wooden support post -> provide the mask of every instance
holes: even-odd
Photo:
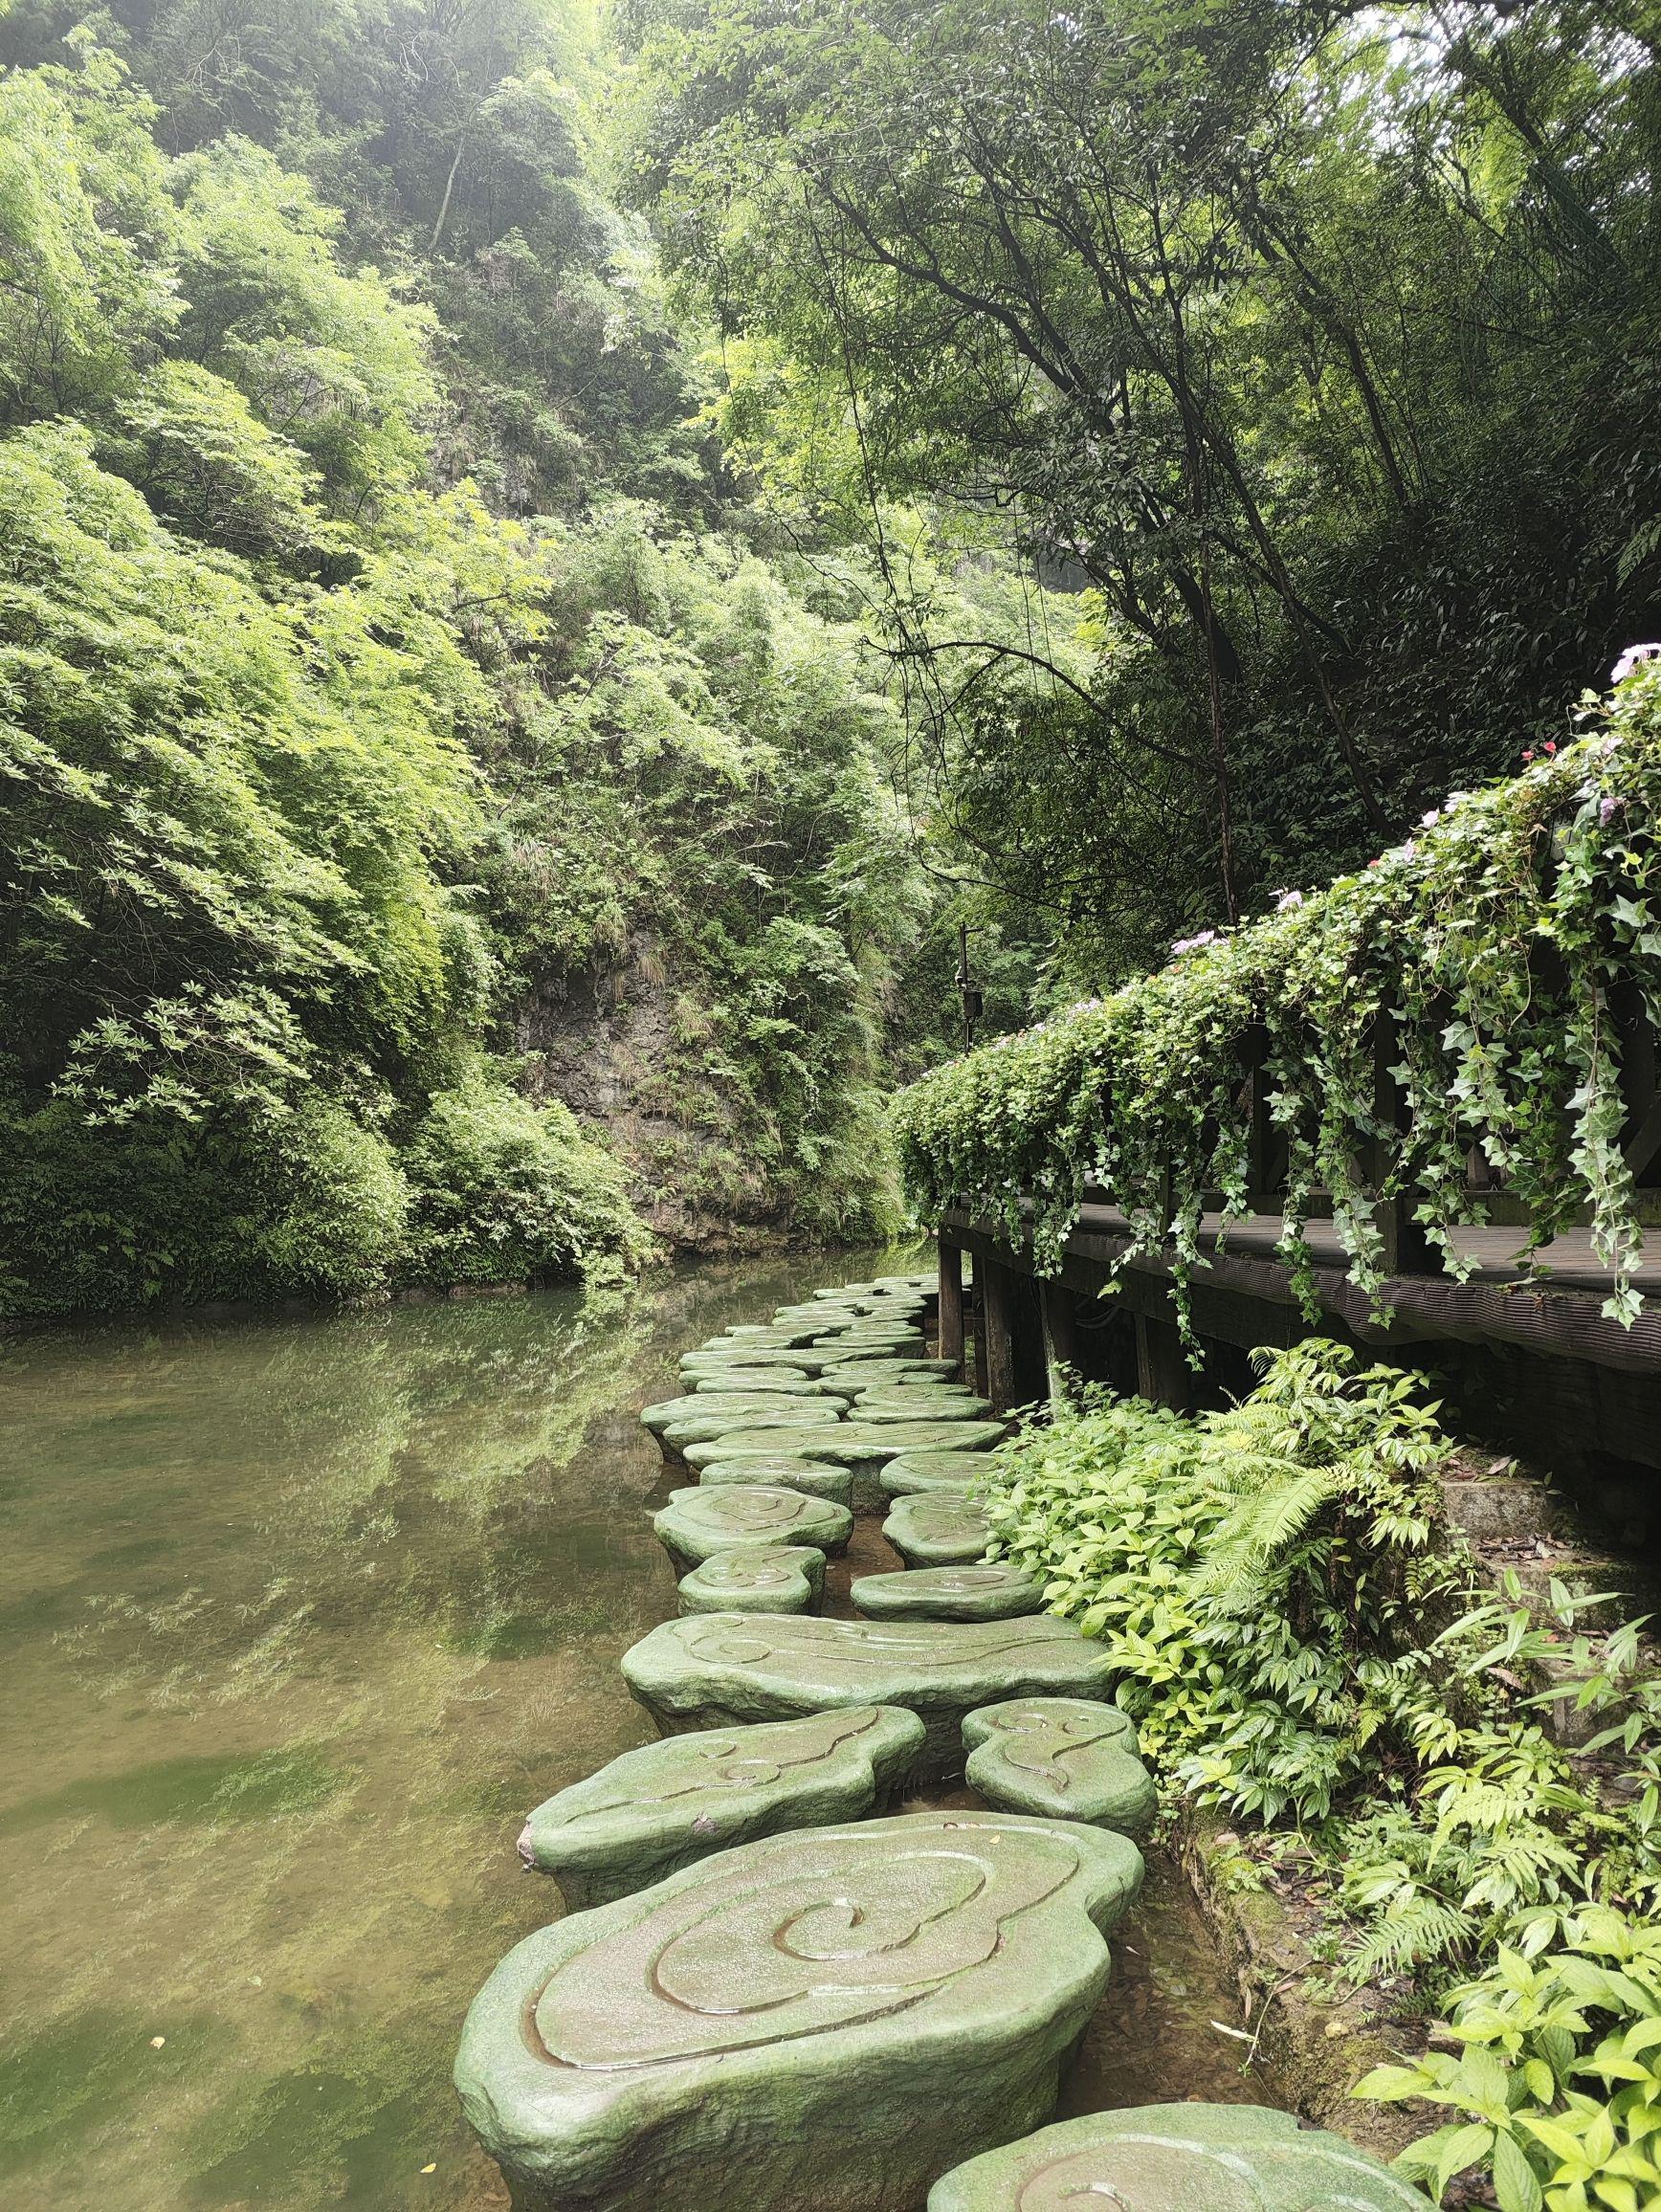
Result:
[[[1436,1263],[1422,1225],[1414,1217],[1414,1200],[1410,1190],[1380,1203],[1375,1213],[1383,1246],[1382,1264],[1385,1276],[1436,1272]],[[1374,1113],[1380,1124],[1405,1131],[1408,1117],[1406,1103],[1392,1070],[1400,1049],[1395,1020],[1387,1013],[1380,1014],[1374,1037]],[[1386,1147],[1374,1140],[1363,1148],[1362,1169],[1376,1189],[1383,1183],[1386,1168]]]
[[[973,1380],[975,1394],[983,1398],[988,1397],[988,1375],[986,1309],[986,1280],[988,1264],[977,1256],[974,1262],[970,1314],[973,1337]]]
[[[1057,1281],[1044,1281],[1040,1287],[1044,1352],[1048,1393],[1052,1400],[1069,1395],[1063,1369],[1070,1370],[1074,1382],[1078,1376],[1075,1310],[1074,1294]]]
[[[1185,1411],[1190,1391],[1190,1377],[1176,1322],[1136,1315],[1138,1394],[1153,1403]]]
[[[963,1255],[962,1249],[942,1236],[939,1244],[939,1274],[938,1346],[940,1359],[953,1362],[961,1372],[964,1348],[964,1330]]]
[[[998,1413],[1007,1412],[1016,1402],[1014,1344],[1008,1271],[999,1263],[985,1261],[976,1269],[982,1279],[983,1332],[986,1344],[986,1394]]]

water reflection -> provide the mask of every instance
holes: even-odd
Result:
[[[811,1258],[707,1270],[599,1300],[567,1294],[400,1308],[344,1318],[138,1327],[55,1334],[0,1349],[0,1628],[7,1663],[0,1876],[12,1908],[5,1979],[12,2030],[0,2062],[0,2196],[75,2212],[172,2212],[176,2206],[490,2207],[506,2199],[456,2117],[448,2074],[461,2010],[498,1956],[550,1912],[550,1889],[519,1871],[513,1842],[525,1809],[650,1733],[616,1672],[621,1650],[674,1607],[673,1582],[644,1510],[666,1490],[656,1447],[634,1421],[641,1404],[669,1393],[679,1350],[713,1330],[807,1294],[830,1272]],[[852,1255],[833,1266],[859,1272],[893,1255]]]

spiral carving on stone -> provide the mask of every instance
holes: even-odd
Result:
[[[877,1720],[875,1709],[813,1715],[799,1722],[772,1724],[767,1730],[765,1754],[747,1753],[729,1732],[677,1737],[648,1748],[650,1759],[631,1761],[629,1783],[613,1797],[583,1805],[561,1825],[568,1828],[609,1817],[620,1810],[632,1811],[721,1790],[767,1787],[789,1772],[826,1761],[845,1743],[872,1731]]]
[[[1010,1829],[984,1831],[937,1829],[911,1847],[888,1834],[865,1838],[846,1831],[780,1839],[774,1847],[752,1847],[742,1870],[717,1862],[698,1883],[643,1894],[635,1916],[559,1964],[531,2002],[525,2025],[533,2049],[559,2067],[609,2072],[653,2067],[808,2037],[914,2007],[999,1955],[1007,1926],[1054,1893],[1080,1870],[1078,1848],[1069,1837]]]
[[[1135,1734],[1129,1716],[1113,1707],[1102,1706],[1088,1712],[1082,1709],[1065,1714],[1015,1707],[986,1716],[990,1733],[995,1735],[1004,1760],[1012,1769],[1044,1777],[1061,1790],[1070,1786],[1071,1779],[1064,1762],[1070,1753],[1084,1752],[1107,1741],[1119,1746]]]
[[[786,1528],[805,1519],[824,1518],[824,1502],[786,1490],[741,1485],[727,1485],[695,1493],[685,1507],[689,1517],[745,1534]]]
[[[1078,1639],[1061,1624],[1042,1618],[1000,1624],[953,1626],[936,1632],[869,1622],[791,1617],[776,1622],[754,1617],[718,1614],[668,1624],[689,1658],[715,1666],[776,1664],[786,1668],[827,1662],[852,1666],[868,1665],[924,1673],[956,1668],[964,1663],[1017,1662],[1035,1653],[1052,1654],[1058,1644],[1072,1645]]]
[[[1425,2212],[1426,2199],[1371,2161],[1351,2154],[1331,2135],[1286,2135],[1271,2142],[1244,2139],[1239,2148],[1184,2137],[1176,2131],[1127,2135],[1057,2159],[1027,2179],[1012,2212]]]

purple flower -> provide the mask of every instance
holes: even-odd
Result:
[[[1441,819],[1440,809],[1430,808],[1421,818],[1421,827],[1428,829],[1436,826]]]
[[[1217,941],[1217,933],[1207,929],[1192,937],[1176,940],[1171,945],[1172,957],[1180,957],[1191,951],[1201,949]]]
[[[1288,889],[1280,891],[1273,895],[1275,901],[1275,913],[1282,914],[1296,910],[1304,903],[1304,896],[1300,891]]]
[[[1620,655],[1611,672],[1610,682],[1616,686],[1625,680],[1641,665],[1661,655],[1661,643],[1646,643],[1629,647]]]
[[[1606,829],[1610,824],[1618,808],[1620,802],[1613,796],[1604,796],[1599,807],[1599,818],[1600,826]]]

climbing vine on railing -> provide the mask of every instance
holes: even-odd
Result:
[[[1184,940],[1169,967],[938,1069],[901,1094],[895,1110],[908,1188],[925,1214],[961,1203],[1032,1240],[1040,1272],[1054,1272],[1088,1183],[1098,1185],[1131,1222],[1129,1257],[1167,1252],[1184,1318],[1207,1193],[1221,1194],[1226,1224],[1248,1213],[1253,1063],[1287,1149],[1281,1249],[1313,1318],[1315,1277],[1305,1232],[1318,1194],[1325,1194],[1355,1284],[1375,1294],[1385,1274],[1380,1207],[1401,1199],[1451,1275],[1468,1272],[1450,1236],[1489,1217],[1467,1174],[1473,1147],[1528,1215],[1531,1254],[1585,1209],[1596,1252],[1614,1276],[1605,1312],[1629,1325],[1640,1304],[1631,1279],[1640,1249],[1634,1188],[1622,1149],[1621,1039],[1611,1000],[1623,986],[1661,1030],[1661,658],[1626,655],[1607,701],[1583,701],[1584,737],[1527,759],[1519,775],[1476,793],[1454,793],[1404,843],[1318,895],[1279,894],[1275,913],[1236,932]],[[1379,1038],[1392,1082],[1381,1105]]]

